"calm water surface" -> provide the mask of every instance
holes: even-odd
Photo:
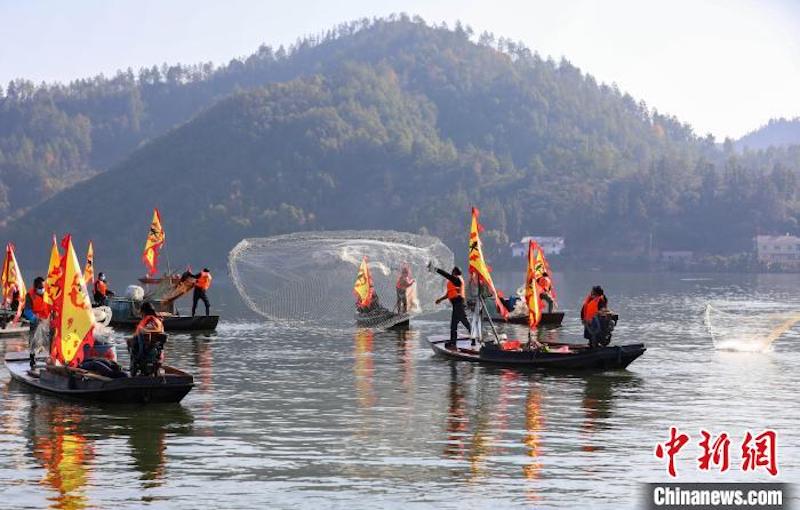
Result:
[[[701,320],[706,302],[741,302],[741,308],[800,307],[799,276],[668,275],[590,273],[557,275],[562,307],[570,310],[563,328],[545,333],[552,338],[577,341],[580,336],[575,310],[589,285],[602,282],[621,317],[615,342],[645,342],[649,350],[627,370],[583,375],[530,373],[453,363],[433,357],[424,337],[445,331],[447,325],[436,317],[414,322],[411,332],[311,331],[263,322],[246,311],[230,285],[220,281],[210,295],[225,319],[213,335],[171,335],[168,346],[169,361],[194,373],[197,385],[181,404],[161,406],[95,406],[71,403],[32,393],[10,382],[6,368],[0,368],[0,508],[364,508],[377,506],[403,508],[639,508],[642,482],[668,481],[664,462],[652,455],[655,445],[666,440],[671,424],[693,437],[677,460],[678,481],[770,481],[769,474],[740,471],[739,444],[746,430],[776,429],[779,434],[779,481],[800,482],[800,398],[800,347],[793,331],[779,340],[771,353],[716,352]],[[732,469],[722,475],[697,471],[699,429],[731,434]],[[0,340],[0,351],[16,350],[24,345],[20,340]],[[502,274],[497,277],[510,289],[518,275]]]

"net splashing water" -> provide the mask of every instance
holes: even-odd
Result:
[[[747,309],[746,304],[738,305],[735,310],[722,310],[707,303],[705,313],[705,325],[711,337],[715,349],[719,350],[745,352],[768,352],[772,350],[774,341],[784,337],[797,336],[796,332],[792,331],[794,327],[800,320],[800,313],[797,309],[768,312]]]

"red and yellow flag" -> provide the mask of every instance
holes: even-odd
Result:
[[[157,272],[158,256],[160,250],[165,241],[165,234],[161,222],[160,214],[158,208],[154,208],[153,217],[146,241],[145,247],[143,253],[142,259],[148,271],[148,275],[152,275]]]
[[[479,282],[487,286],[494,297],[497,309],[503,318],[508,318],[508,312],[506,308],[503,304],[491,278],[491,268],[486,264],[483,253],[481,240],[479,235],[483,228],[478,222],[479,212],[477,208],[473,207],[470,232],[469,249],[468,255],[469,259],[469,273],[477,277]]]
[[[353,291],[356,298],[356,305],[363,308],[371,305],[373,298],[373,283],[366,256],[364,256],[360,265],[356,280],[355,281]]]
[[[547,272],[551,282],[551,286],[550,295],[555,303],[557,299],[554,283],[553,285],[553,274],[549,264],[545,257],[543,250],[534,239],[529,242],[533,243],[534,248],[536,251],[536,262],[534,267],[535,271],[535,276],[537,280],[542,277],[545,272]]]
[[[88,247],[87,253],[86,262],[83,275],[86,285],[89,286],[94,283],[94,263],[93,244],[90,240]]]
[[[61,289],[58,284],[61,274],[61,257],[59,252],[55,235],[53,235],[52,244],[47,275],[45,282],[45,290],[44,299],[47,304],[53,305],[61,293]]]
[[[14,319],[18,321],[23,309],[25,300],[26,288],[20,269],[15,256],[15,251],[13,243],[8,243],[6,247],[6,252],[0,277],[0,281],[2,286],[2,301],[4,305],[8,306],[11,302],[15,291],[18,292],[18,308]]]
[[[529,312],[528,321],[530,329],[535,329],[541,320],[542,310],[539,287],[537,283],[538,276],[536,275],[538,261],[534,254],[536,250],[536,243],[533,241],[529,241],[528,262],[526,277],[525,294],[526,303]]]
[[[53,326],[54,334],[51,349],[51,356],[61,363],[76,366],[82,362],[86,349],[91,348],[94,342],[93,334],[95,322],[91,307],[91,302],[76,254],[71,239],[71,235],[67,235],[62,241],[62,247],[66,251],[60,262],[61,274],[57,284],[62,290],[54,304],[55,317]]]

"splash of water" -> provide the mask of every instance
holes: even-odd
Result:
[[[720,350],[743,352],[768,352],[772,350],[774,342],[782,337],[800,322],[800,311],[791,311],[771,313],[754,313],[743,306],[737,312],[723,311],[707,303],[705,313],[705,325],[711,337],[715,349]]]

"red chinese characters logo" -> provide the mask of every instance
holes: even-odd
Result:
[[[761,467],[765,468],[770,475],[775,476],[778,474],[776,449],[777,443],[777,436],[775,432],[771,430],[767,430],[755,437],[748,431],[746,434],[742,446],[742,456],[743,460],[742,467],[742,471],[749,471]]]
[[[670,439],[665,443],[656,445],[655,456],[662,460],[665,456],[668,457],[668,471],[671,477],[675,477],[677,476],[675,467],[674,458],[680,450],[689,440],[689,436],[684,434],[677,434],[677,427],[670,427]]]
[[[761,468],[774,477],[778,474],[777,451],[777,433],[769,429],[756,436],[747,431],[741,444],[742,460],[741,471],[754,471]],[[708,471],[715,467],[721,472],[729,471],[730,463],[730,448],[731,440],[727,433],[723,432],[715,437],[706,430],[700,430],[702,439],[698,444],[703,452],[697,459],[699,471]],[[690,440],[689,436],[679,432],[675,426],[671,427],[668,441],[658,444],[655,449],[655,456],[659,459],[666,459],[668,463],[667,470],[670,476],[674,478],[677,474],[675,463],[675,457]]]

